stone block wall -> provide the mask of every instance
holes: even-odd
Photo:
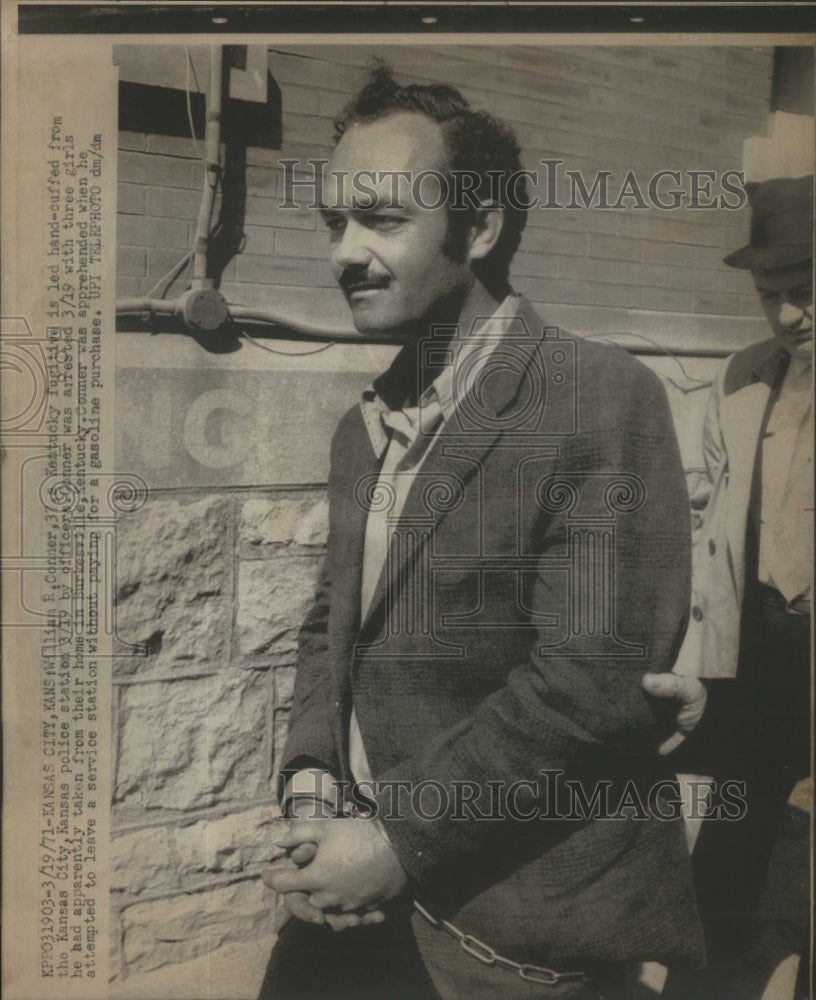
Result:
[[[195,498],[170,493],[151,497],[141,510],[122,519],[118,533],[117,592],[119,655],[114,662],[112,852],[113,974],[119,980],[188,961],[246,939],[273,941],[272,896],[259,880],[262,869],[274,855],[268,824],[273,800],[273,775],[293,683],[296,633],[313,591],[325,541],[327,506],[322,490],[294,491],[218,492]],[[258,988],[249,972],[245,995]],[[126,643],[141,645],[128,655]]]

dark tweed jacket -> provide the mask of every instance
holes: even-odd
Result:
[[[683,636],[689,599],[689,518],[686,488],[665,392],[654,374],[615,346],[566,339],[562,350],[541,335],[544,323],[522,299],[518,316],[529,333],[503,340],[474,408],[462,407],[433,444],[400,516],[401,550],[383,574],[366,621],[360,629],[360,590],[366,502],[379,467],[358,406],[342,418],[331,445],[329,548],[316,599],[301,632],[298,673],[284,768],[317,763],[346,780],[349,710],[354,705],[373,774],[378,781],[440,782],[454,803],[456,781],[507,789],[516,781],[534,782],[542,769],[561,770],[591,794],[598,780],[610,782],[612,804],[627,789],[645,803],[651,786],[669,776],[656,752],[661,725],[640,689],[643,672],[669,670]],[[513,958],[563,967],[618,960],[702,961],[702,944],[681,820],[624,818],[553,818],[481,820],[468,808],[423,820],[404,798],[401,817],[394,816],[394,786],[376,796],[382,821],[417,894],[429,908]],[[515,799],[523,813],[561,810],[529,788]],[[406,358],[398,357],[377,387],[386,399]],[[412,626],[406,619],[412,594],[428,617]],[[586,603],[593,588],[606,612],[588,613]],[[431,790],[421,807],[433,814],[439,793]],[[591,566],[584,587],[569,586]]]

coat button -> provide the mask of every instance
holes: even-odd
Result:
[[[699,606],[694,606],[692,609],[692,616],[695,620],[699,622],[703,619],[703,612]]]
[[[714,555],[716,551],[716,544],[713,539],[709,539],[708,546],[708,550],[710,555]]]

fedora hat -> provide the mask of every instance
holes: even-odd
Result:
[[[813,175],[796,178],[778,178],[755,184],[747,184],[746,189],[752,208],[750,243],[726,256],[723,262],[735,268],[759,270],[771,269],[804,262],[813,257]]]

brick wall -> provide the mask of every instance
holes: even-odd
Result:
[[[579,170],[589,186],[598,171],[610,171],[610,201],[615,201],[630,169],[644,193],[657,170],[679,170],[687,194],[690,182],[685,172],[740,170],[743,139],[766,132],[773,50],[747,48],[533,47],[318,47],[269,49],[268,66],[281,91],[283,141],[280,150],[247,149],[245,243],[223,275],[222,291],[231,302],[264,305],[272,302],[325,321],[347,315],[326,264],[327,237],[313,211],[279,209],[282,173],[279,159],[323,157],[331,151],[332,119],[364,77],[366,61],[374,54],[385,55],[403,82],[447,81],[459,87],[474,106],[487,109],[514,125],[522,146],[524,166],[544,172],[539,160],[563,159],[558,201],[569,204],[570,190],[563,170]],[[705,318],[695,329],[733,338],[757,311],[749,280],[721,264],[723,253],[741,244],[747,227],[746,211],[632,209],[626,211],[534,209],[513,269],[513,284],[556,321],[584,332],[652,329],[682,348],[690,326],[677,323],[676,316]],[[119,295],[142,295],[189,248],[202,184],[202,169],[189,138],[123,133],[120,166]]]
[[[141,473],[151,490],[146,506],[121,521],[117,562],[118,631],[122,644],[114,673],[114,772],[112,894],[114,996],[250,996],[257,989],[273,933],[272,902],[259,877],[273,854],[268,825],[276,752],[281,749],[293,681],[294,642],[323,550],[326,523],[325,482],[330,428],[364,383],[387,363],[389,348],[336,346],[298,359],[265,354],[244,343],[224,354],[208,352],[187,336],[121,332],[117,337],[118,393],[117,460],[120,470]],[[589,177],[605,169],[621,180],[630,167],[644,186],[654,169],[721,170],[740,168],[742,140],[765,130],[772,52],[750,49],[597,47],[411,48],[390,45],[386,54],[402,81],[444,80],[516,127],[530,169],[542,158],[557,158]],[[583,211],[534,211],[513,269],[513,281],[550,320],[591,335],[623,332],[692,351],[701,346],[734,347],[763,335],[750,279],[721,265],[721,255],[745,241],[746,212]],[[269,49],[269,68],[282,93],[282,149],[246,149],[245,242],[224,272],[221,290],[231,303],[268,305],[319,321],[346,322],[347,311],[325,264],[327,239],[312,211],[280,210],[281,157],[311,158],[330,152],[331,119],[361,79],[366,58],[383,48],[312,47]],[[191,247],[203,173],[190,139],[124,131],[119,139],[119,296],[144,295]],[[678,362],[667,356],[647,359],[666,383],[689,476],[698,476],[701,410],[715,361],[695,356]],[[140,59],[134,46],[118,50],[123,73]],[[307,349],[290,341],[274,344],[289,354]],[[150,70],[160,77],[169,60],[154,58]],[[172,297],[185,287],[184,275],[169,289]],[[135,655],[124,643],[141,643],[145,655]]]

